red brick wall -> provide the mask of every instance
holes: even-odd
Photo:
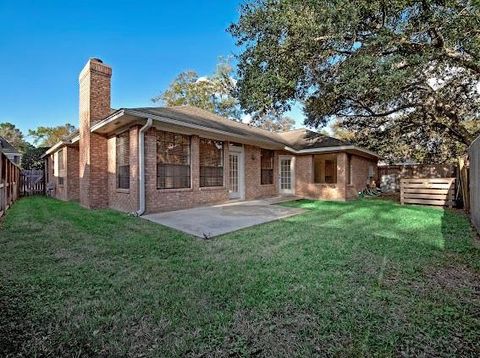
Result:
[[[107,138],[90,132],[91,125],[107,116],[111,112],[110,103],[110,81],[112,72],[110,67],[94,60],[90,60],[79,75],[80,94],[79,107],[80,129],[80,141],[79,164],[80,186],[79,195],[81,205],[91,208],[108,207]]]
[[[61,200],[78,200],[79,196],[78,158],[78,147],[69,147],[65,146],[61,150],[63,150],[63,160],[64,168],[59,170],[59,164],[58,160],[59,156],[59,150],[48,157],[48,178],[47,185],[53,186],[52,196]],[[58,178],[63,177],[64,183],[60,186]]]
[[[53,178],[54,190],[53,194],[57,199],[64,200],[68,200],[67,195],[67,157],[65,147],[53,153],[53,174],[54,172]],[[60,169],[59,152],[63,150],[63,169]],[[59,184],[59,177],[63,177],[63,185]]]
[[[351,159],[352,177],[351,175],[352,180],[351,184],[347,185],[347,199],[354,199],[358,197],[358,192],[359,192],[366,188],[366,186],[369,181],[369,166],[373,166],[373,178],[376,179],[378,175],[377,160],[374,160],[354,155],[352,155]]]
[[[246,145],[244,146],[245,160],[245,199],[250,200],[254,199],[274,196],[278,195],[278,152],[275,152],[274,161],[274,175],[273,184],[265,185],[261,185],[261,148],[253,146]]]
[[[65,184],[67,187],[67,200],[79,200],[79,151],[78,147],[66,147],[66,155],[67,161],[66,165],[67,171],[65,180],[66,180]]]
[[[139,127],[137,126],[127,129],[129,132],[129,148],[130,158],[129,162],[130,166],[130,189],[117,189],[116,164],[116,136],[110,137],[108,140],[108,199],[110,207],[121,211],[130,212],[134,212],[139,209],[138,196],[139,187],[138,180],[139,173],[138,166],[138,139]]]
[[[228,190],[226,184],[228,181],[227,158],[228,147],[225,142],[224,151],[225,156],[224,161],[224,186],[220,187],[203,188],[199,188],[199,136],[191,136],[191,188],[183,189],[157,189],[157,166],[156,143],[156,130],[152,128],[145,135],[145,172],[146,194],[146,213],[181,209],[221,202],[228,201]]]
[[[337,184],[324,184],[314,183],[313,155],[304,155],[296,156],[295,167],[295,173],[296,177],[295,186],[296,190],[295,195],[314,199],[337,200],[346,200],[346,153],[337,153]]]

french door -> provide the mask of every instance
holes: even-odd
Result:
[[[229,199],[244,199],[244,176],[243,153],[243,147],[235,146],[236,147],[231,146],[229,153]]]
[[[293,195],[294,193],[295,180],[294,175],[294,157],[290,156],[279,156],[279,190],[280,194],[289,195]]]

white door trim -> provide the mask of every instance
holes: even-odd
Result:
[[[295,156],[289,155],[279,155],[278,170],[278,183],[279,193],[285,195],[295,195]],[[291,189],[282,189],[281,186],[281,164],[282,160],[287,160],[289,159],[290,161],[290,169],[291,181],[290,179],[291,185]]]
[[[237,154],[238,156],[238,175],[239,197],[235,197],[230,199],[239,199],[244,200],[245,198],[245,153],[243,145],[241,146],[234,146],[230,145],[229,148],[229,155],[232,154]],[[228,155],[228,160],[230,160],[230,158]],[[230,163],[227,164],[230,165]]]

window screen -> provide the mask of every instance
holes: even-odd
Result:
[[[223,142],[200,138],[200,187],[204,187],[223,186]]]
[[[190,188],[190,137],[185,135],[161,131],[157,131],[157,189]]]
[[[262,185],[269,184],[273,184],[273,170],[274,156],[274,152],[271,150],[261,149],[261,183]]]
[[[130,183],[129,146],[129,132],[127,131],[116,136],[116,164],[117,184],[117,188],[122,189],[129,189]]]

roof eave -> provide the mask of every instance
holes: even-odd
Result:
[[[329,152],[353,150],[367,154],[370,156],[375,157],[378,159],[382,158],[378,154],[372,151],[359,147],[352,145],[345,145],[341,146],[334,146],[314,148],[303,149],[297,150],[291,147],[285,146],[284,150],[290,151],[296,154],[312,154]]]
[[[176,125],[182,127],[212,133],[218,134],[230,137],[242,142],[251,142],[253,141],[246,136],[240,135],[226,131],[223,131],[218,129],[214,129],[200,125],[193,124],[180,121],[164,116],[157,115],[129,109],[125,109],[125,114],[142,118],[151,118],[158,121],[172,125]],[[280,143],[275,140],[267,140],[256,138],[255,141],[258,145],[262,143],[271,147],[274,147],[278,149],[282,149],[285,143]],[[253,134],[250,135],[254,136]]]

